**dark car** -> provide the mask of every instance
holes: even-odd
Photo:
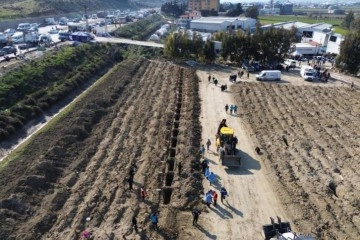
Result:
[[[11,46],[7,46],[3,47],[0,51],[0,56],[3,56],[9,54],[18,52],[17,51],[17,49],[15,47]]]
[[[256,69],[252,66],[246,63],[243,63],[242,66],[242,68],[248,72],[254,72],[255,70]]]

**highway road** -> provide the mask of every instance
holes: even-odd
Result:
[[[111,37],[100,37],[96,36],[94,41],[100,42],[121,43],[126,44],[130,44],[144,46],[162,48],[164,48],[164,45],[159,43],[144,41],[140,41],[128,39]],[[50,33],[51,31],[56,29],[62,31],[67,31],[69,27],[60,25],[51,25],[47,26],[38,28],[39,35],[42,34],[50,34],[53,41],[56,42],[60,42],[58,33]],[[110,32],[115,30],[117,27],[121,27],[123,24],[112,25],[100,26],[99,24],[103,20],[99,18],[97,19],[89,19],[89,24],[95,24],[95,28],[98,33]],[[36,49],[35,49],[23,50],[18,50],[18,54],[23,54],[28,55],[27,53]],[[4,61],[4,56],[0,57],[0,62]],[[8,56],[12,58],[15,56],[12,54]],[[83,24],[86,22],[82,21],[81,23]],[[4,62],[3,64],[7,64],[7,62]],[[70,40],[68,43],[72,43]],[[14,45],[17,46],[18,44]]]

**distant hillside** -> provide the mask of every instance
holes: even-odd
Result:
[[[3,19],[16,18],[38,16],[56,14],[76,12],[83,11],[86,5],[90,13],[98,10],[121,9],[131,8],[135,8],[137,4],[136,1],[128,0],[0,0],[0,18]]]

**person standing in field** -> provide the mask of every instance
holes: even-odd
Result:
[[[211,143],[210,139],[208,139],[206,143],[207,147],[207,151],[209,151],[209,150]]]
[[[206,193],[205,198],[206,205],[209,207],[211,206],[212,200],[211,191],[210,191]]]
[[[194,209],[192,213],[193,217],[193,225],[197,225],[197,223],[199,216],[201,213],[198,209]]]
[[[212,197],[214,206],[217,206],[217,203],[218,195],[215,190],[212,192]]]
[[[230,108],[230,114],[232,115],[234,108],[234,107],[231,103]]]
[[[145,187],[141,187],[140,191],[140,195],[143,200],[145,201],[146,196],[146,192],[144,188]]]
[[[216,175],[212,172],[208,175],[208,179],[210,183],[210,186],[213,186],[211,185],[215,182],[216,178]]]
[[[182,165],[182,164],[180,161],[178,164],[178,174],[181,175]]]
[[[129,189],[132,190],[133,188],[133,176],[130,176],[127,181],[129,185]]]
[[[156,232],[158,229],[158,220],[157,213],[152,213],[150,216],[151,221],[153,226],[153,228]]]
[[[134,228],[136,232],[138,232],[137,221],[136,217],[134,216],[132,219],[132,223]]]
[[[204,158],[206,157],[204,157],[205,153],[205,148],[203,143],[200,148],[201,157]]]
[[[226,197],[227,196],[228,196],[227,190],[223,187],[222,187],[220,192],[221,198],[221,203],[223,203],[223,201]]]
[[[210,84],[211,81],[211,75],[209,73],[208,80]]]
[[[225,108],[226,113],[227,113],[229,108],[228,103],[227,105],[226,103]]]

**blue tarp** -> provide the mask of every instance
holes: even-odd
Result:
[[[71,33],[69,39],[73,41],[86,42],[90,41],[92,38],[90,34],[85,32],[73,32],[75,33]]]

